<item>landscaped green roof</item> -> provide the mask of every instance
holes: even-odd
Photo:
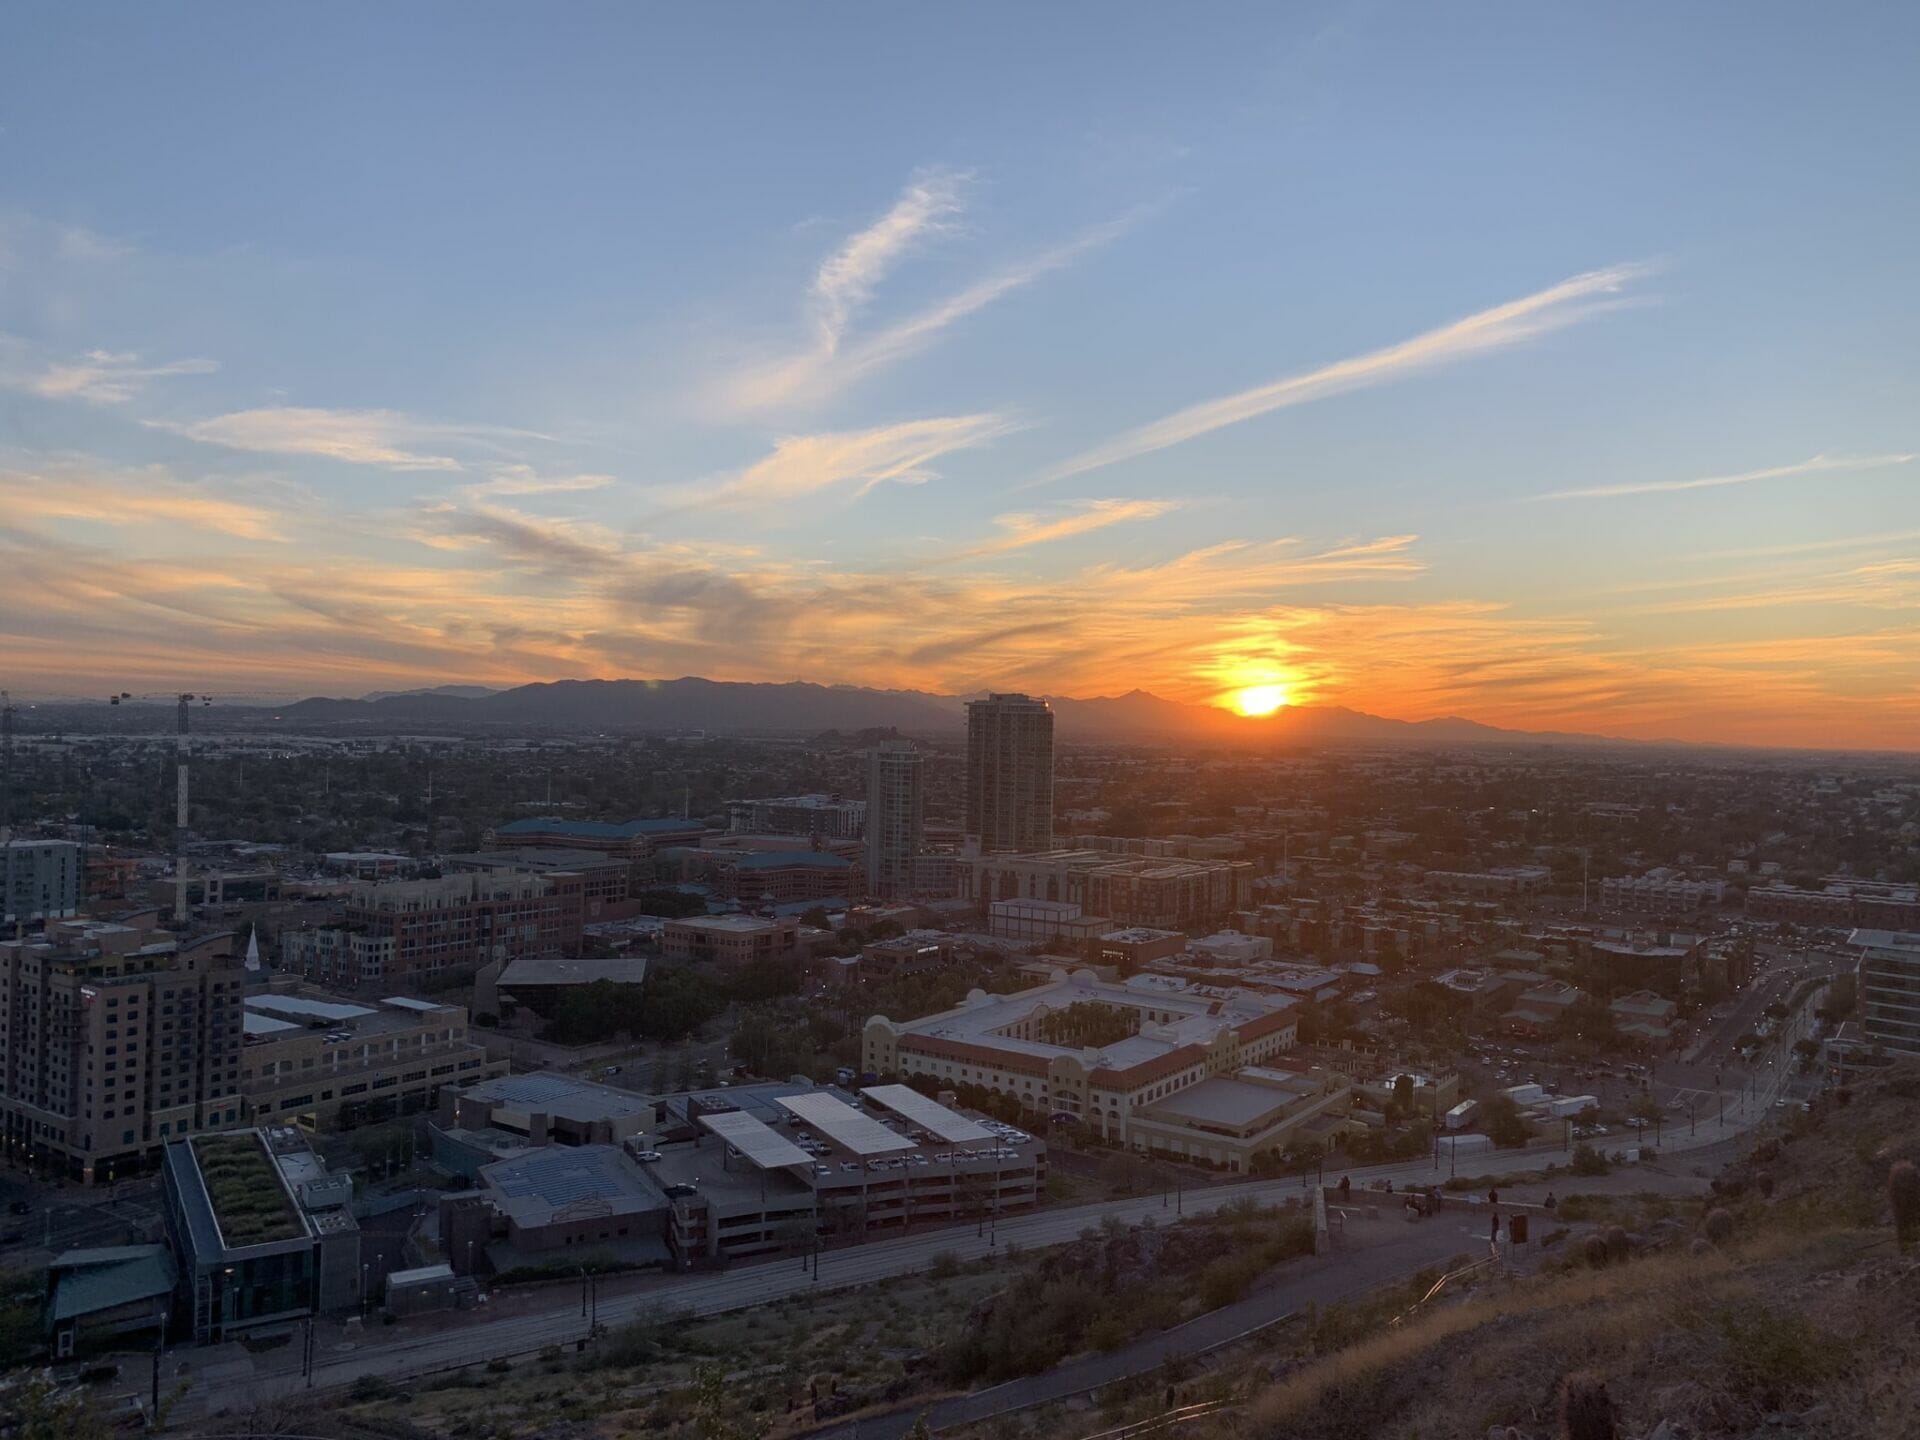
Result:
[[[226,1249],[304,1238],[307,1231],[260,1136],[254,1131],[198,1137],[193,1142],[194,1154]]]

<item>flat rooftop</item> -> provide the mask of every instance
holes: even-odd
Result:
[[[641,1115],[651,1121],[654,1103],[646,1096],[549,1072],[502,1076],[480,1082],[461,1092],[465,1098],[475,1099],[512,1113],[524,1115],[540,1113],[579,1123]]]
[[[548,1146],[535,1148],[523,1156],[497,1161],[482,1167],[478,1176],[498,1207],[521,1227],[536,1228],[560,1221],[598,1216],[630,1216],[665,1211],[669,1204],[619,1146]]]

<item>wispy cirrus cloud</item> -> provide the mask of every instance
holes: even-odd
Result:
[[[75,460],[55,462],[32,468],[0,468],[0,511],[13,526],[30,529],[38,522],[72,522],[113,527],[169,526],[251,540],[276,540],[284,538],[278,516],[271,509],[226,496],[205,486],[181,482],[162,466],[148,466],[133,470],[112,470]]]
[[[192,422],[152,420],[146,424],[204,443],[255,453],[311,456],[399,471],[460,471],[467,467],[459,458],[417,447],[498,449],[507,440],[549,440],[553,437],[507,427],[434,422],[389,409],[346,410],[311,407],[271,407],[241,411]]]
[[[853,236],[822,264],[809,292],[808,307],[815,340],[807,349],[754,365],[726,379],[719,388],[723,409],[749,412],[824,399],[861,378],[920,351],[955,324],[1119,237],[1146,212],[1137,211],[1091,228],[1072,239],[998,269],[982,279],[861,337],[854,324],[888,274],[927,237],[952,230],[954,218],[963,210],[967,173],[935,170],[918,174],[882,220]]]
[[[948,454],[989,444],[1017,427],[1008,417],[989,412],[967,415],[925,418],[854,431],[793,435],[777,440],[771,453],[743,469],[709,483],[676,491],[658,518],[695,509],[770,507],[836,493],[856,500],[883,484],[921,484],[934,477],[933,463]]]
[[[1716,488],[1823,474],[1878,469],[1910,463],[1917,458],[1915,452],[1872,455],[1829,455],[1822,453],[1794,463],[1721,475],[1662,481],[1636,482],[1561,490],[1531,497],[1537,500],[1608,499]]]
[[[1618,306],[1622,292],[1651,271],[1648,265],[1630,263],[1584,272],[1543,290],[1476,313],[1398,343],[1188,407],[1077,454],[1047,470],[1028,484],[1047,484],[1159,451],[1274,411],[1365,388],[1518,345]]]
[[[1079,536],[1117,525],[1155,519],[1181,507],[1181,501],[1167,499],[1093,499],[1053,514],[1017,512],[994,516],[994,524],[1002,533],[998,538],[958,552],[955,558],[968,559],[997,555]]]
[[[491,478],[465,487],[466,493],[477,496],[491,495],[524,497],[597,491],[615,484],[615,476],[601,473],[543,474],[530,465],[515,464],[495,467]]]
[[[137,396],[154,380],[182,376],[211,374],[220,368],[216,361],[194,358],[148,364],[137,353],[93,350],[71,361],[45,362],[22,369],[13,363],[0,368],[0,385],[50,399],[77,399],[99,404],[124,404]]]

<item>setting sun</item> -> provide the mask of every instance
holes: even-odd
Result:
[[[1280,684],[1267,684],[1243,688],[1232,694],[1231,703],[1236,712],[1244,716],[1255,717],[1270,715],[1288,703],[1287,687]]]

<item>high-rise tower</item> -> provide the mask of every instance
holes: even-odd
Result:
[[[910,741],[885,741],[869,752],[867,801],[865,815],[866,888],[870,895],[880,898],[907,898],[913,892],[913,861],[922,848],[924,799],[921,755]]]
[[[1051,847],[1053,819],[1053,712],[1045,702],[1022,694],[995,694],[968,704],[968,760],[966,833],[985,850],[1036,851]]]

